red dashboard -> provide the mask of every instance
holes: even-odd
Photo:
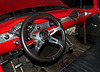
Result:
[[[18,36],[13,36],[15,35],[11,36],[12,38],[11,40],[10,38],[7,40],[4,39],[5,35],[7,35],[7,34],[11,29],[13,26],[19,23],[24,21],[27,16],[24,17],[18,18],[17,19],[13,19],[9,21],[4,22],[0,24],[1,32],[0,30],[1,37],[0,38],[3,40],[0,40],[1,41],[2,41],[0,44],[1,50],[0,51],[0,55],[1,55],[8,52],[18,48],[21,47],[19,46],[21,45],[17,46],[13,43],[17,40],[21,41],[20,40]],[[65,29],[74,25],[81,22],[85,21],[88,17],[94,13],[95,12],[90,12],[92,11],[88,12],[90,11],[86,12],[88,11],[84,12],[79,12],[79,14],[77,18],[77,21],[75,22],[69,17],[70,13],[75,9],[66,9],[62,10],[58,10],[47,12],[50,14],[61,20],[63,28]],[[38,22],[37,20],[37,23],[43,23],[43,21],[39,22],[41,21]],[[6,25],[6,30],[5,28]]]

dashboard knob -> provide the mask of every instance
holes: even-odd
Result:
[[[9,35],[5,35],[4,38],[5,39],[9,39],[11,37]]]
[[[77,20],[77,18],[74,18],[73,21],[76,22]]]
[[[17,46],[20,44],[19,40],[17,40],[13,43]]]
[[[37,26],[37,28],[39,31],[41,27],[39,26]]]

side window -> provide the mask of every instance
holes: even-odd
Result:
[[[93,8],[93,0],[62,0],[71,8],[85,8],[86,9]]]
[[[97,0],[97,6],[100,11],[100,0]]]
[[[64,0],[65,3],[71,8],[80,8],[80,0]]]
[[[82,8],[87,8],[85,9],[89,8],[93,8],[93,0],[82,0]]]

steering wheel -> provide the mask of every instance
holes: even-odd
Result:
[[[61,56],[64,51],[65,47],[65,33],[63,28],[61,24],[55,17],[50,14],[46,13],[36,13],[34,14],[33,14],[26,18],[23,23],[21,29],[20,36],[21,44],[26,54],[34,60],[40,62],[50,62],[54,61]],[[40,57],[39,53],[40,53],[46,43],[50,43],[56,45],[60,46],[59,47],[59,50],[54,54],[52,56],[48,57],[44,58],[46,57]],[[54,35],[56,35],[54,34],[58,32],[60,32],[62,36],[61,35],[61,40],[60,40],[56,38],[52,36]],[[46,19],[47,21],[40,24],[35,24],[34,21],[38,20],[42,20],[40,19]],[[54,24],[52,27],[50,24],[51,20]]]

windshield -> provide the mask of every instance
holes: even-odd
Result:
[[[40,12],[49,11],[63,9],[67,9],[65,7],[59,6],[43,6],[39,7],[36,7],[24,9],[19,10],[11,12],[1,15],[0,16],[0,23],[6,21],[20,17],[28,15],[32,13]]]
[[[62,0],[71,8],[82,8],[86,9],[93,8],[93,0]]]

